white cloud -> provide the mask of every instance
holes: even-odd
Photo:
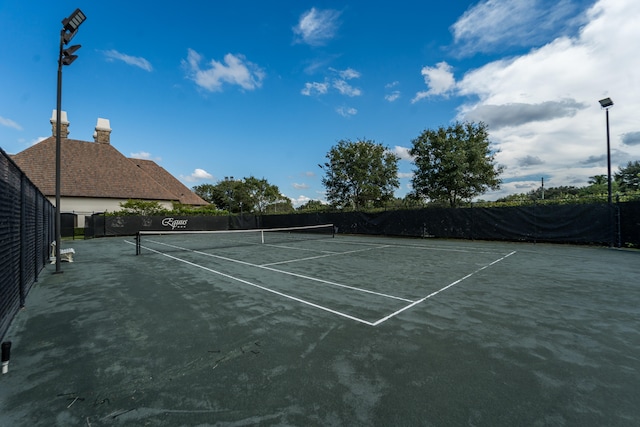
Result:
[[[304,183],[294,183],[293,182],[292,187],[299,190],[304,189],[308,189],[309,187],[309,185]]]
[[[546,186],[586,185],[590,176],[606,173],[606,145],[605,116],[597,101],[610,96],[616,104],[611,110],[611,142],[612,164],[614,168],[640,158],[640,144],[629,144],[640,129],[637,119],[637,112],[640,108],[640,92],[635,71],[640,69],[640,56],[636,54],[637,46],[630,41],[640,40],[640,28],[629,16],[640,16],[640,3],[627,0],[600,0],[585,14],[586,24],[575,37],[560,36],[543,46],[532,50],[526,54],[492,62],[466,73],[453,87],[455,94],[470,100],[459,108],[458,120],[484,120],[488,122],[491,142],[499,152],[496,157],[497,162],[506,167],[502,177],[505,181],[502,190],[492,194],[496,197],[518,191],[518,187],[531,185],[544,176]],[[449,86],[446,82],[439,87],[443,89]]]
[[[292,201],[292,205],[296,208],[301,206],[305,204],[310,201],[314,200],[319,201],[323,204],[327,204],[326,200],[324,199],[325,195],[324,192],[317,192],[318,194],[321,198],[312,198],[305,195],[301,195],[297,197],[287,197]]]
[[[162,161],[160,157],[151,158],[153,157],[150,153],[143,151],[135,153],[130,153],[131,158],[147,160],[152,160],[156,162]]]
[[[290,198],[294,207],[298,207],[303,205],[308,202],[312,200],[312,199],[306,196],[302,195],[298,196],[300,197],[294,198]]]
[[[582,21],[574,18],[580,2],[573,0],[484,0],[476,4],[465,12],[461,18],[455,23],[451,27],[455,43],[463,55],[469,55],[478,52],[490,52],[503,50],[507,47],[524,47],[539,46],[559,36],[567,34],[577,30]]]
[[[404,160],[412,162],[414,160],[412,156],[409,153],[410,148],[399,146],[395,146],[392,152],[398,156],[401,160]]]
[[[133,65],[146,71],[150,72],[154,69],[149,61],[142,57],[136,57],[121,53],[116,50],[110,50],[106,51],[102,51],[108,61],[112,61],[116,60],[121,61],[129,65]]]
[[[397,176],[399,179],[408,178],[413,178],[414,174],[413,172],[398,172]]]
[[[192,174],[187,176],[185,176],[181,175],[180,177],[183,181],[188,182],[195,182],[205,180],[213,180],[214,178],[215,177],[203,169],[196,168]]]
[[[452,71],[452,67],[444,61],[439,63],[434,67],[426,66],[422,68],[421,73],[423,75],[425,83],[428,87],[427,91],[418,92],[411,102],[414,103],[424,98],[437,95],[448,96],[455,87],[455,79]]]
[[[202,60],[202,56],[192,49],[188,49],[188,59],[181,61],[187,73],[187,78],[194,81],[198,86],[208,91],[213,92],[221,91],[224,84],[237,85],[246,90],[252,90],[261,87],[265,74],[261,68],[250,62],[242,55],[234,55],[230,53],[224,56],[224,63],[212,60],[202,69],[200,63]]]
[[[312,8],[301,15],[299,22],[293,29],[296,43],[305,43],[314,46],[320,46],[325,44],[330,40],[334,38],[338,28],[338,19],[341,12],[334,10],[320,10]]]
[[[351,97],[360,96],[362,92],[359,88],[355,88],[350,85],[344,80],[334,80],[332,86],[340,92],[340,94],[345,95]]]
[[[326,82],[322,83],[318,82],[313,82],[309,83],[306,83],[304,88],[301,90],[301,94],[306,96],[310,96],[314,94],[324,95],[328,92],[329,84]]]
[[[336,70],[332,68],[330,68],[330,70],[335,72],[339,75],[341,79],[348,80],[361,77],[361,74],[357,71],[351,68],[347,68],[346,70]]]
[[[18,130],[22,130],[22,128],[19,124],[12,120],[7,118],[0,116],[0,125]]]
[[[349,117],[353,116],[357,114],[358,110],[352,107],[343,107],[345,106],[336,108],[336,112],[342,116],[345,117]]]
[[[304,88],[301,90],[301,94],[308,96],[313,94],[324,95],[328,93],[330,88],[336,89],[341,95],[352,97],[360,96],[362,93],[361,89],[354,87],[346,81],[349,80],[360,78],[361,74],[357,71],[351,68],[347,68],[346,70],[337,70],[333,68],[329,68],[330,76],[325,77],[324,82],[316,82],[306,83]],[[330,80],[332,84],[328,84]]]
[[[388,102],[393,102],[400,98],[400,91],[394,91],[384,96],[385,100],[390,101]]]
[[[44,137],[40,136],[36,138],[29,143],[30,146],[36,145],[38,143],[48,138],[49,137]]]

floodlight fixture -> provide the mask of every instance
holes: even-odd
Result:
[[[70,16],[62,20],[62,23],[65,30],[71,32],[75,32],[79,27],[86,19],[85,15],[78,7]]]
[[[602,108],[608,108],[614,105],[613,100],[612,102],[611,98],[607,97],[599,101],[600,104]]]
[[[70,16],[62,20],[63,28],[61,32],[61,40],[64,44],[68,44],[70,40],[74,37],[77,32],[80,25],[86,20],[86,16],[84,14],[80,9],[76,9]]]
[[[74,45],[67,48],[62,51],[61,60],[62,65],[69,65],[74,61],[76,60],[78,56],[73,53],[82,47],[80,46],[82,45]]]

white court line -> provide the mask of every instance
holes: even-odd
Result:
[[[282,245],[278,245],[265,243],[264,245],[266,246],[283,249],[300,251],[317,252],[329,254],[339,254],[339,252],[322,250],[313,249],[305,248],[294,247]]]
[[[392,295],[377,292],[366,289],[351,286],[313,277],[274,268],[270,267],[267,265],[260,265],[209,253],[185,248],[179,246],[153,240],[149,240],[150,242],[161,245],[206,256],[253,267],[267,270],[308,280],[314,281],[333,286],[357,291],[391,299],[399,300],[407,302],[413,302],[413,300]],[[343,252],[345,253],[350,253],[364,251],[362,250],[358,250],[354,251]],[[311,258],[319,258],[325,256],[331,256],[331,254],[314,257]],[[367,250],[371,250],[376,248],[368,248]],[[153,252],[161,253],[158,250]]]
[[[318,304],[271,289],[225,273],[220,272],[204,266],[164,253],[158,251],[144,246],[140,246],[146,249],[169,258],[204,270],[221,276],[233,280],[237,281],[250,286],[258,288],[263,290],[303,304],[308,305],[321,310],[371,326],[374,326],[372,322],[364,320],[348,314],[322,306]],[[135,244],[127,241],[125,241],[126,243]]]
[[[374,322],[367,321],[305,300],[259,285],[250,282],[200,265],[144,246],[141,247],[156,253],[167,257],[205,270],[242,283],[259,288],[264,290],[307,305],[371,326],[377,326],[407,310],[454,286],[484,270],[496,264],[517,253],[517,251],[513,251],[502,257],[488,264],[483,266],[471,273],[424,297],[415,301],[378,293],[322,280],[297,274],[245,262],[203,252],[183,248],[163,243],[160,244],[234,262],[265,269],[306,279],[319,281],[325,283],[369,293],[410,302],[410,304]],[[126,243],[134,245],[135,243],[125,241]]]
[[[512,251],[512,252],[486,265],[467,275],[432,293],[419,300],[415,301],[407,306],[385,317],[373,323],[373,326],[376,326],[403,312],[448,289],[471,277],[481,271],[503,260],[516,253],[518,251]]]
[[[380,246],[363,249],[341,252],[334,252],[327,254],[310,257],[303,258],[299,258],[271,263],[263,264],[260,266],[267,266],[283,264],[309,260],[339,255],[349,254],[367,251],[389,247],[389,244]],[[297,248],[289,248],[292,249],[297,250]]]
[[[416,245],[390,244],[386,244],[385,247],[404,248],[416,249],[423,250],[429,250],[447,252],[477,253],[490,254],[498,254],[502,252],[496,251],[479,251],[474,249],[458,248],[448,248],[429,246]],[[343,244],[361,245],[372,246],[380,246],[382,243],[369,243],[335,239],[332,242]]]

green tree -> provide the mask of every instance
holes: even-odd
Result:
[[[447,203],[452,207],[456,207],[463,201],[469,201],[474,197],[484,194],[489,189],[494,190],[499,189],[501,182],[499,176],[504,168],[495,164],[495,152],[491,152],[486,123],[463,123],[457,122],[447,128],[441,127],[437,130],[426,130],[417,138],[412,141],[413,145],[410,151],[416,167],[412,181],[414,195],[418,198]]]
[[[217,195],[217,189],[215,185],[211,184],[203,184],[192,187],[193,192],[204,200],[210,203],[217,205],[215,200]]]
[[[286,214],[296,212],[292,202],[288,197],[281,195],[281,198],[273,203],[272,203],[265,209],[269,213],[282,214]]]
[[[325,155],[328,161],[323,164],[319,165],[325,172],[322,182],[327,191],[327,198],[330,203],[340,208],[351,207],[357,210],[361,208],[371,206],[380,207],[393,198],[394,190],[399,187],[399,181],[397,177],[399,157],[380,144],[370,140],[362,140],[356,141],[342,140]]]
[[[640,161],[633,162],[629,161],[626,167],[620,167],[618,172],[614,173],[615,180],[618,184],[620,191],[624,193],[628,193],[638,191],[640,191]]]
[[[229,212],[240,212],[241,199],[240,181],[230,179],[220,180],[217,184],[203,184],[193,187],[193,191],[203,199],[215,205],[218,209],[225,210]]]
[[[147,216],[162,215],[169,211],[163,207],[158,201],[138,200],[129,199],[127,202],[122,202],[118,205],[123,209],[115,213],[125,215],[134,215]]]
[[[323,211],[326,209],[326,205],[324,205],[321,201],[317,200],[309,200],[304,204],[300,206],[296,209],[298,212],[316,212]]]
[[[604,175],[597,175],[589,177],[588,184],[601,186],[602,185],[607,185],[607,176],[603,174]]]
[[[608,189],[608,184],[607,175],[597,175],[589,177],[587,186],[579,188],[578,195],[582,197],[593,197],[606,196]],[[612,182],[612,189],[618,188],[615,182]]]
[[[269,205],[284,201],[286,199],[280,192],[277,186],[271,184],[265,179],[258,179],[252,176],[242,180],[242,190],[245,191],[248,196],[248,200],[251,205],[251,211],[259,213],[265,213]]]

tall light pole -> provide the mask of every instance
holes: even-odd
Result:
[[[613,246],[614,238],[613,213],[612,194],[611,158],[610,145],[609,116],[609,108],[613,106],[614,104],[611,98],[605,98],[599,101],[601,107],[605,109],[606,115],[606,126],[607,148],[607,173],[608,195],[608,204],[610,216],[609,220],[610,226],[610,246]]]
[[[80,25],[86,20],[86,17],[80,9],[76,9],[70,16],[62,20],[63,27],[60,34],[60,41],[57,77],[56,140],[56,204],[55,209],[56,264],[55,273],[61,273],[60,264],[61,236],[61,220],[60,209],[61,187],[61,107],[62,81],[62,66],[71,64],[78,57],[74,54],[82,45],[74,45],[65,49],[64,47],[76,34]]]

